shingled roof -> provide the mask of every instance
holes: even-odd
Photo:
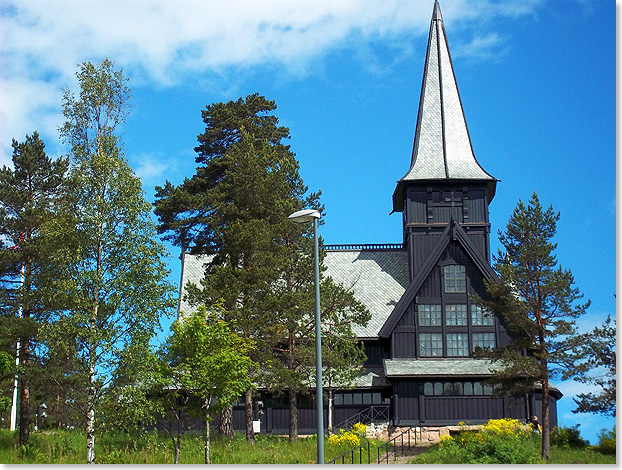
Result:
[[[479,180],[488,182],[490,200],[494,195],[496,180],[480,166],[474,155],[454,72],[439,4],[435,2],[429,35],[426,59],[421,91],[413,151],[410,170],[399,180],[393,198],[394,211],[402,211],[404,186],[406,182],[433,180]]]
[[[353,332],[361,339],[378,337],[379,332],[408,287],[409,278],[408,271],[407,252],[402,249],[382,249],[347,248],[338,250],[327,250],[325,261],[326,269],[325,275],[330,276],[335,282],[352,291],[356,299],[363,303],[372,312],[372,317],[366,328],[353,324]]]
[[[335,250],[328,248],[325,260],[326,270],[325,275],[331,277],[335,282],[352,291],[355,297],[367,307],[373,315],[367,326],[353,326],[353,332],[361,339],[378,337],[379,332],[408,287],[408,273],[407,252],[402,249],[373,249],[363,246],[345,246]],[[185,298],[188,283],[199,285],[204,276],[205,266],[210,257],[205,255],[194,255],[187,252],[183,257],[179,309],[179,316],[192,310]]]

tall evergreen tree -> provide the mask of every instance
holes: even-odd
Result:
[[[49,257],[50,244],[46,244],[45,229],[57,209],[56,204],[64,188],[69,163],[65,157],[54,161],[46,155],[44,143],[36,131],[31,136],[27,135],[24,142],[13,141],[13,169],[5,166],[0,170],[0,248],[0,302],[2,314],[2,342],[19,345],[20,376],[19,437],[20,445],[28,443],[31,414],[30,407],[31,359],[37,340],[36,335],[39,325],[45,322],[46,306],[43,297],[46,261]]]
[[[125,120],[131,93],[122,71],[115,69],[111,60],[105,59],[99,64],[81,63],[77,75],[81,93],[76,97],[68,90],[64,90],[63,111],[66,121],[61,128],[61,135],[71,148],[71,188],[62,217],[56,219],[55,233],[66,250],[63,254],[64,264],[57,281],[58,305],[57,317],[48,332],[48,339],[55,348],[70,352],[76,363],[74,372],[79,386],[74,392],[74,399],[81,407],[86,424],[87,446],[87,463],[95,461],[95,415],[103,394],[121,363],[128,361],[127,351],[140,351],[158,329],[161,316],[169,312],[174,305],[172,297],[175,287],[166,281],[165,248],[155,240],[156,230],[150,219],[150,204],[145,200],[140,182],[124,159],[118,128]]]
[[[554,253],[557,246],[552,240],[556,233],[556,224],[560,216],[551,206],[545,210],[534,192],[527,206],[520,200],[508,222],[505,232],[499,232],[500,240],[504,250],[498,253],[495,266],[500,278],[499,283],[490,284],[487,289],[493,300],[485,303],[487,307],[501,314],[511,336],[509,344],[494,350],[489,354],[501,367],[493,379],[499,381],[507,392],[531,392],[536,384],[542,395],[542,457],[547,460],[550,455],[550,439],[549,380],[559,376],[567,366],[572,347],[572,339],[578,333],[574,321],[583,314],[589,305],[577,303],[583,296],[575,285],[571,271],[560,266]]]
[[[168,182],[157,190],[155,211],[160,221],[160,231],[184,249],[191,244],[194,252],[210,255],[204,281],[193,289],[189,288],[190,299],[194,305],[210,305],[223,298],[227,319],[235,319],[238,330],[245,337],[258,338],[255,360],[264,364],[275,354],[284,362],[290,361],[289,373],[281,376],[291,378],[288,382],[279,381],[279,385],[290,389],[291,417],[296,419],[296,400],[303,382],[309,387],[308,374],[304,382],[298,372],[298,360],[280,354],[284,344],[293,351],[294,339],[310,335],[303,311],[312,312],[313,290],[312,230],[309,226],[293,224],[286,217],[305,206],[320,209],[318,193],[306,196],[307,190],[299,175],[299,165],[289,147],[281,142],[289,137],[289,129],[278,126],[278,119],[271,113],[277,106],[257,93],[238,100],[210,105],[202,112],[206,128],[199,138],[196,174],[176,188]],[[252,425],[252,395],[248,391],[246,399],[248,441],[254,440]],[[293,426],[290,436],[297,436],[297,426]]]

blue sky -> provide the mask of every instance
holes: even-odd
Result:
[[[155,187],[168,179],[176,185],[193,174],[196,137],[204,128],[200,112],[209,103],[233,100],[257,92],[277,102],[280,124],[290,127],[292,148],[300,163],[302,177],[311,190],[322,189],[326,213],[321,233],[326,243],[395,243],[401,241],[401,213],[389,216],[395,183],[409,168],[433,0],[358,0],[247,1],[159,1],[108,2],[65,0],[52,1],[0,1],[0,164],[10,164],[12,137],[20,141],[38,129],[52,157],[68,152],[58,141],[62,87],[76,88],[75,65],[84,60],[98,61],[107,56],[125,71],[134,93],[130,116],[124,128],[125,156],[142,179],[146,196],[152,202]],[[519,198],[526,201],[535,190],[543,203],[561,212],[557,238],[559,263],[572,270],[577,285],[593,305],[579,324],[585,330],[616,314],[616,70],[615,53],[617,4],[603,0],[444,0],[440,3],[456,76],[476,158],[485,170],[500,180],[490,208],[492,249],[499,247],[496,233],[504,227]],[[612,427],[616,420],[595,415],[574,415],[571,396],[586,388],[572,381],[558,384],[566,396],[559,402],[559,421],[566,426],[581,422],[582,435],[594,443],[599,429]],[[179,282],[179,250],[173,247],[170,263],[172,281]]]

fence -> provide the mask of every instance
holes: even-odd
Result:
[[[377,462],[378,464],[382,463],[381,460],[386,460],[387,465],[389,462],[389,458],[392,454],[393,460],[397,460],[398,449],[401,450],[401,454],[403,457],[405,448],[404,441],[404,435],[411,432],[411,429],[408,429],[397,436],[384,443],[378,447],[378,457]],[[408,452],[410,453],[411,447],[411,437],[409,433],[407,443]],[[381,459],[381,448],[385,448],[384,454]],[[397,441],[401,439],[401,443],[398,448]],[[415,446],[416,444],[416,433],[415,435]]]
[[[411,429],[408,429],[397,436],[382,444],[377,449],[377,459],[373,464],[379,464],[384,462],[389,463],[389,459],[392,455],[394,461],[397,459],[398,451],[403,457],[406,448],[410,455],[411,447]],[[335,464],[339,463],[344,464],[371,464],[371,444],[369,441],[356,447],[342,454],[326,463],[328,464]],[[407,443],[405,446],[404,439],[405,434],[409,434],[407,439]],[[366,462],[363,460],[365,455],[368,457]],[[358,450],[358,462],[356,456]],[[415,436],[415,446],[416,444],[416,434]]]
[[[328,464],[337,464],[340,459],[342,464],[346,464],[346,460],[348,456],[350,457],[347,463],[352,464],[361,464],[365,463],[369,464],[373,462],[371,462],[371,448],[370,441],[365,442],[367,443],[362,444],[357,447],[353,449],[340,455],[327,463]],[[363,458],[366,453],[367,457],[367,462],[363,462]],[[358,461],[355,461],[356,452],[358,449]],[[363,453],[365,448],[365,454]]]
[[[332,426],[334,430],[343,429],[348,429],[357,422],[364,424],[368,424],[382,422],[389,422],[390,405],[373,405],[348,418],[337,425]]]

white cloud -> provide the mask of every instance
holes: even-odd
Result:
[[[374,0],[299,0],[295,1],[267,0],[260,2],[245,0],[230,0],[225,5],[217,1],[187,0],[174,2],[163,0],[134,0],[130,2],[104,2],[97,0],[12,0],[0,5],[0,164],[10,159],[10,141],[42,127],[53,136],[58,125],[62,86],[74,86],[76,65],[85,60],[97,61],[109,56],[132,77],[133,86],[148,84],[167,86],[179,84],[190,75],[195,76],[207,73],[223,73],[265,64],[279,65],[286,73],[300,74],[317,68],[309,65],[334,49],[349,48],[355,52],[364,51],[367,43],[408,33],[410,37],[427,35],[433,2],[393,0],[378,2]],[[530,14],[541,0],[496,2],[477,0],[444,0],[443,11],[451,21],[474,24],[492,16],[513,16]],[[504,40],[493,31],[478,36],[464,49],[463,54],[488,54],[501,46]]]

